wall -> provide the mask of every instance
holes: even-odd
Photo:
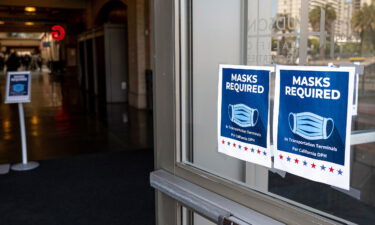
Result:
[[[121,1],[127,5],[128,25],[128,42],[129,50],[128,48],[129,80],[129,104],[134,107],[142,109],[147,107],[146,92],[146,85],[145,70],[150,68],[150,56],[151,58],[150,49],[150,16],[149,14],[150,10],[146,7],[150,7],[149,1],[145,0],[123,0]],[[96,0],[88,4],[87,13],[88,16],[87,21],[87,29],[95,28],[95,19],[98,17],[100,10],[110,0]]]

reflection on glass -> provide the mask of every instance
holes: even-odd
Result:
[[[186,142],[193,141],[187,152],[189,162],[195,166],[221,176],[268,193],[273,193],[355,223],[368,224],[375,220],[375,143],[368,143],[352,147],[352,168],[351,185],[352,189],[348,192],[288,174],[284,177],[258,166],[225,156],[217,152],[216,140],[217,76],[219,64],[236,64],[259,65],[281,64],[294,65],[327,65],[331,63],[338,66],[345,63],[358,63],[364,66],[364,74],[359,76],[359,93],[358,116],[353,117],[352,130],[375,129],[375,3],[370,0],[277,0],[247,1],[247,7],[242,6],[242,1],[211,0],[207,1],[192,0],[192,25],[188,21],[186,26],[192,28],[184,34],[186,47],[190,49],[185,57],[191,59],[192,69],[189,73],[192,79],[190,96],[186,97],[191,103],[187,107],[190,118],[187,135],[191,135]],[[270,86],[274,88],[274,78]],[[273,88],[269,93],[273,96]],[[216,7],[213,12],[212,5]]]
[[[375,6],[371,1],[330,0],[326,1],[316,0],[304,1],[281,0],[274,1],[276,9],[274,13],[274,23],[272,33],[272,63],[298,65],[296,64],[317,65],[325,66],[329,63],[339,66],[345,63],[357,63],[364,66],[364,75],[359,76],[359,97],[358,116],[353,117],[352,130],[375,129],[375,121],[374,117],[375,111],[375,76],[374,72],[375,62],[374,52],[375,46]],[[375,219],[375,201],[373,197],[375,189],[375,175],[374,171],[375,163],[375,142],[352,147],[352,157],[351,190],[348,192],[336,189],[332,187],[314,182],[289,174],[285,178],[273,173],[269,173],[269,191],[312,207],[360,224],[368,224]],[[308,26],[308,36],[307,47],[299,43],[302,35],[300,27]],[[301,15],[301,6],[308,2],[308,15]],[[305,62],[301,62],[299,55],[305,49],[307,57]],[[301,16],[308,16],[308,24],[301,24]]]

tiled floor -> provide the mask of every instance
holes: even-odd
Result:
[[[105,112],[100,118],[96,112],[88,112],[85,106],[85,96],[79,88],[78,79],[73,75],[66,74],[63,79],[54,79],[46,71],[32,73],[32,102],[24,104],[27,136],[28,155],[30,160],[40,160],[63,157],[86,153],[114,151],[145,148],[151,148],[153,144],[152,112],[147,110],[139,110],[129,107],[125,104],[106,104],[95,107]],[[21,148],[19,132],[19,121],[17,104],[3,104],[4,94],[5,75],[1,72],[0,77],[0,163],[9,163],[21,161]]]

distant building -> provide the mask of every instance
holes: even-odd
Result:
[[[373,1],[374,0],[352,0],[353,10],[354,11],[358,10],[364,6],[364,4],[371,5]]]
[[[278,1],[278,8],[277,13],[280,14],[287,14],[293,17],[298,18],[300,17],[301,0],[282,0]],[[326,4],[329,4],[337,11],[339,7],[341,0],[310,0],[309,3],[309,9],[311,10],[315,8],[317,6],[322,6]]]
[[[299,18],[300,16],[301,1],[299,0],[281,0],[279,1],[278,2],[278,8],[277,13],[280,14],[287,14],[294,18]]]
[[[317,7],[321,7],[326,4],[330,4],[336,13],[336,19],[334,28],[335,28],[334,32],[337,37],[335,39],[342,42],[350,41],[352,35],[351,22],[351,18],[353,14],[353,9],[358,6],[359,8],[364,1],[371,3],[371,0],[353,0],[353,2],[346,0],[309,0],[309,9],[310,11]],[[278,7],[277,14],[287,14],[293,18],[297,18],[297,20],[300,18],[301,0],[279,0],[278,3]]]
[[[353,3],[349,1],[345,0],[340,0],[340,2],[337,13],[336,26],[335,25],[336,37],[336,41],[343,42],[350,42],[353,38],[353,34],[351,26],[351,20],[353,13]]]
[[[352,0],[353,10],[354,11],[359,10],[361,7],[361,0]]]
[[[364,4],[371,5],[373,1],[371,0],[360,0],[360,7],[363,7]]]

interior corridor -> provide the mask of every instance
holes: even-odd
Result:
[[[32,171],[20,172],[11,171],[7,174],[0,175],[0,197],[3,201],[0,205],[0,224],[19,225],[26,224],[30,225],[87,224],[93,225],[112,224],[153,224],[155,220],[154,215],[154,190],[149,186],[148,175],[153,169],[152,114],[150,110],[139,110],[129,107],[125,104],[109,104],[101,106],[106,113],[100,117],[87,111],[85,96],[79,88],[76,76],[66,74],[62,77],[53,77],[46,68],[41,72],[32,72],[32,102],[24,104],[28,151],[29,159],[40,162],[40,166]],[[1,136],[0,145],[0,163],[15,163],[21,161],[21,149],[18,111],[17,104],[0,104],[0,112]],[[1,72],[0,79],[0,95],[3,99],[5,75]]]
[[[112,0],[73,0],[6,1],[0,0],[0,114],[0,196],[2,204],[0,204],[0,224],[12,225],[95,224],[143,224],[147,225],[155,223],[154,213],[155,209],[154,191],[149,184],[149,174],[154,167],[153,136],[153,111],[152,71],[150,23],[151,2]],[[32,170],[22,172],[10,170],[8,166],[21,162],[21,137],[18,104],[4,104],[7,71],[31,71],[31,102],[23,104],[25,116],[28,161],[37,161],[40,165]]]
[[[42,72],[32,72],[32,102],[24,104],[28,152],[30,160],[41,160],[57,158],[89,153],[142,149],[151,149],[153,144],[152,127],[152,112],[148,110],[141,110],[130,107],[126,104],[121,103],[100,105],[102,111],[106,112],[100,116],[90,113],[87,109],[85,96],[79,88],[76,76],[68,74],[58,77],[50,75],[48,69],[44,68]],[[17,104],[0,104],[0,122],[1,126],[0,145],[0,163],[14,163],[21,161],[21,147],[19,127],[19,120]],[[0,79],[0,95],[2,99],[5,92],[5,75],[1,72]]]

